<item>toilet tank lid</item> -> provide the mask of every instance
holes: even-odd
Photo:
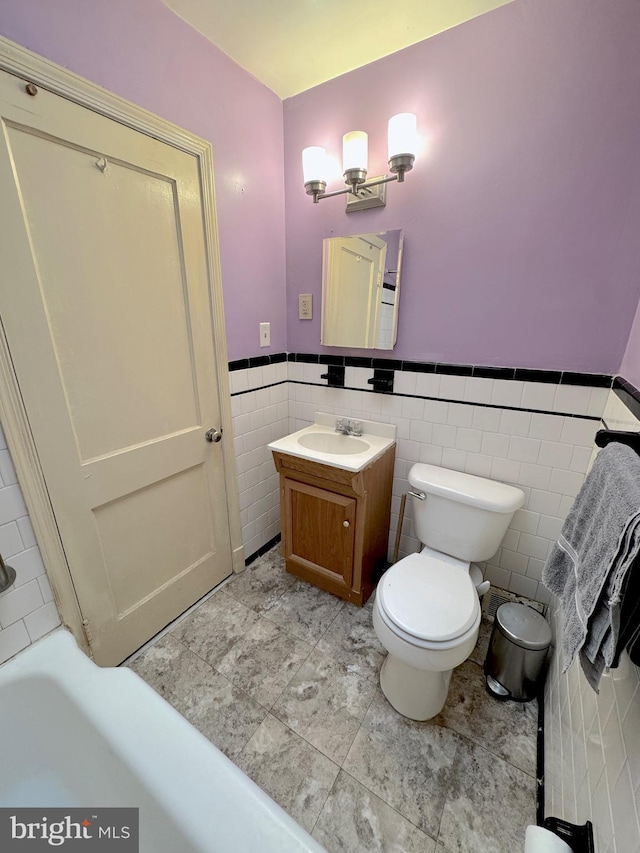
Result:
[[[475,506],[479,508],[501,513],[513,512],[523,505],[525,495],[518,488],[492,480],[432,465],[420,463],[412,466],[408,478],[411,486],[424,492],[438,495],[459,502]]]

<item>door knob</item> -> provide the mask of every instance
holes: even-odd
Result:
[[[206,431],[205,436],[206,440],[210,442],[219,442],[222,437],[222,429],[218,430],[215,428],[211,428]]]
[[[346,521],[343,521],[343,525],[346,529],[347,528],[351,525],[350,524],[348,520],[344,520]]]

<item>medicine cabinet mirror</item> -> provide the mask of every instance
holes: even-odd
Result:
[[[396,343],[400,278],[403,238],[401,229],[383,232],[343,237],[326,238],[323,243],[322,315],[321,344],[328,346],[391,350]]]

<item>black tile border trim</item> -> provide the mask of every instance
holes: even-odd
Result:
[[[471,377],[473,375],[474,365],[460,364],[435,363],[435,373],[440,374]]]
[[[282,380],[265,385],[259,386],[246,389],[241,391],[233,392],[230,395],[232,398],[244,395],[250,393],[271,388],[276,386],[281,385],[287,384],[289,380]],[[319,387],[331,387],[327,385],[318,383],[313,383],[319,385]],[[306,384],[304,383],[298,383],[301,384]]]
[[[274,547],[278,543],[281,541],[281,533],[278,534],[262,546],[255,552],[245,559],[245,567],[247,567]]]
[[[348,390],[361,392],[369,394],[382,394],[389,396],[457,404],[485,408],[525,412],[533,414],[540,414],[592,421],[600,421],[602,416],[587,415],[564,412],[558,412],[546,410],[504,405],[495,403],[486,403],[447,398],[398,393],[345,385],[341,386],[341,390]],[[300,385],[325,388],[336,387],[323,383],[316,383],[299,380],[282,380],[277,382],[232,393],[232,398],[284,384]],[[638,402],[638,416],[640,420],[640,402]]]
[[[570,371],[542,370],[526,368],[518,368],[432,362],[424,362],[373,357],[349,356],[341,356],[323,353],[282,353],[253,357],[229,362],[229,371],[244,369],[287,361],[314,364],[329,364],[348,367],[377,368],[411,372],[522,381],[579,386],[611,388],[615,378],[611,375]],[[614,381],[629,384],[617,377]]]
[[[495,367],[489,367],[475,366],[473,369],[473,377],[496,379],[511,380],[515,379],[515,368]]]
[[[615,377],[613,384],[613,390],[619,398],[635,417],[640,419],[640,390],[621,377]]]
[[[565,412],[528,408],[520,406],[512,406],[495,403],[484,403],[457,399],[391,392],[384,392],[352,386],[345,386],[340,390],[362,392],[366,394],[385,394],[383,396],[432,401],[484,408],[524,412],[534,414],[540,414],[591,421],[601,422],[601,416],[580,414]],[[300,380],[288,380],[289,384],[326,388],[331,387],[323,383],[308,382]],[[256,388],[234,394],[232,396],[248,393],[253,390],[261,390]]]
[[[274,354],[259,356],[236,360],[228,362],[228,368],[229,372],[261,366],[265,366],[271,364],[282,363],[287,361],[287,354],[283,352]]]
[[[345,367],[349,366],[354,367],[361,367],[367,369],[373,369],[373,359],[365,357],[357,357],[345,356],[344,361]]]
[[[319,354],[309,353],[288,353],[287,360],[291,361],[303,363],[310,363],[319,364]]]

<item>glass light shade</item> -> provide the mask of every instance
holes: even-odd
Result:
[[[392,117],[389,121],[388,126],[388,159],[404,154],[408,154],[415,155],[417,147],[417,126],[416,115],[409,113],[402,113]]]
[[[304,149],[302,153],[303,173],[304,183],[313,182],[327,182],[328,172],[326,152],[323,147],[313,146]]]
[[[360,131],[353,131],[344,135],[343,140],[343,172],[352,169],[367,171],[368,163],[368,136],[366,132]]]

